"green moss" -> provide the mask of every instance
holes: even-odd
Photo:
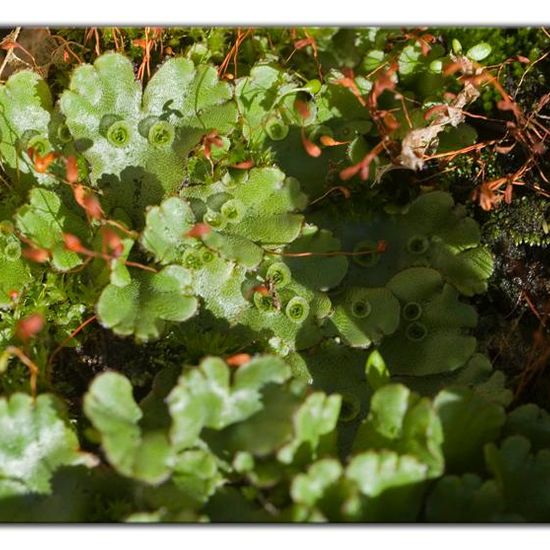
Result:
[[[516,246],[525,245],[532,247],[547,247],[550,243],[550,205],[547,199],[533,195],[514,198],[510,205],[504,204],[490,213],[488,221],[483,226],[484,238],[493,245],[500,241],[509,242]]]

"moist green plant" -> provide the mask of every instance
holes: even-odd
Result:
[[[97,464],[95,457],[80,452],[76,435],[69,425],[62,403],[52,395],[44,394],[33,400],[29,395],[17,393],[8,398],[1,398],[0,403],[0,423],[3,433],[0,451],[2,458],[0,493],[2,498],[14,495],[24,495],[29,493],[48,494],[51,490],[50,480],[55,471],[62,466],[75,466],[79,464],[85,464],[91,467]]]
[[[399,29],[115,29],[96,29],[96,50],[117,49],[97,56],[83,48],[83,60],[71,72],[19,70],[0,85],[0,173],[0,194],[0,521],[265,522],[546,521],[550,514],[548,498],[550,423],[545,409],[515,402],[505,374],[493,368],[477,324],[494,269],[490,246],[503,237],[519,244],[546,246],[546,204],[526,197],[496,211],[482,230],[460,195],[434,177],[464,149],[479,152],[485,147],[465,110],[489,87],[498,94],[487,59],[499,60],[510,44],[499,32]],[[493,205],[511,200],[510,189],[475,187]],[[76,30],[59,32],[69,46],[80,36]]]
[[[54,149],[50,135],[50,130],[52,119],[51,113],[53,101],[48,85],[38,74],[30,71],[22,71],[12,76],[6,84],[0,87],[0,126],[2,165],[12,177],[26,181],[38,180],[42,185],[55,182],[51,175],[42,173],[34,166],[27,152],[32,147],[43,157]]]
[[[516,246],[523,245],[532,246],[548,246],[550,239],[548,225],[548,201],[525,195],[504,209],[500,209],[491,214],[491,217],[483,227],[485,238],[488,242],[496,243],[500,241],[507,243],[511,243]]]

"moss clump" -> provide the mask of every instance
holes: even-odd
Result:
[[[514,199],[510,205],[505,204],[491,212],[489,219],[483,228],[483,237],[489,244],[493,245],[500,241],[506,241],[516,246],[522,245],[547,247],[550,243],[550,203],[546,198],[534,195],[528,195]]]

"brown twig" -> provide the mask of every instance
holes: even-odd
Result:
[[[371,250],[366,250],[354,252],[341,251],[325,252],[297,252],[295,253],[266,250],[266,253],[273,254],[285,257],[324,257],[347,256],[353,257],[354,256],[370,255],[378,251],[377,246]],[[385,241],[379,241],[384,244],[385,245]],[[386,250],[385,246],[384,245],[384,250]],[[383,250],[380,250],[381,253]]]
[[[46,370],[46,376],[48,380],[51,378],[51,369],[54,359],[57,355],[66,345],[70,341],[88,325],[97,319],[97,315],[93,315],[78,326],[67,338],[62,341],[52,353],[49,358],[47,363]]]
[[[37,380],[39,373],[39,369],[35,363],[19,348],[15,346],[9,346],[5,349],[4,354],[16,356],[30,371],[30,381],[31,393],[34,400],[36,398],[37,388]]]

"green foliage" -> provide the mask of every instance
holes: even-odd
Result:
[[[478,319],[473,307],[460,302],[458,292],[448,284],[444,284],[438,272],[432,269],[417,267],[403,271],[390,280],[388,286],[400,300],[402,321],[398,330],[389,338],[385,339],[380,347],[380,351],[394,373],[409,375],[429,375],[447,371],[452,371],[464,366],[474,353],[476,346],[475,338],[464,334],[464,328],[474,328]]]
[[[142,245],[154,255],[157,261],[162,264],[168,264],[182,258],[185,251],[183,247],[185,243],[185,234],[190,231],[195,221],[194,215],[188,203],[174,196],[162,202],[160,206],[153,207],[147,212],[146,225],[142,237]]]
[[[50,481],[55,470],[62,466],[86,464],[92,467],[95,463],[95,458],[79,451],[78,438],[69,425],[61,402],[52,396],[46,394],[39,396],[35,403],[29,395],[16,393],[8,399],[0,398],[0,425],[2,433],[0,444],[1,465],[0,470],[0,498],[15,495],[24,495],[28,493],[47,493],[51,491]]]
[[[116,334],[125,335],[134,334],[137,340],[146,341],[150,339],[158,338],[166,322],[181,322],[187,320],[197,311],[197,300],[192,296],[190,291],[191,277],[188,271],[181,266],[174,265],[166,267],[156,274],[132,269],[130,281],[123,287],[111,282],[102,292],[97,305],[97,312],[100,322],[105,326],[112,329]]]
[[[365,366],[365,373],[368,384],[373,390],[377,390],[389,382],[390,376],[383,358],[377,350],[375,350],[370,353]]]
[[[353,458],[348,468],[348,476],[357,483],[362,494],[368,497],[381,497],[387,490],[390,494],[388,501],[401,499],[402,512],[409,508],[404,517],[410,518],[414,517],[415,505],[418,506],[418,501],[415,489],[416,484],[426,479],[427,475],[427,466],[408,455],[401,456],[391,451],[382,451],[379,453],[367,452]],[[384,508],[384,501],[380,503],[375,503],[372,510],[367,509],[367,514],[375,521],[383,518],[387,513],[389,517],[399,510],[390,505],[385,513],[377,508]],[[391,489],[399,489],[399,491],[391,493]]]
[[[341,282],[347,272],[348,264],[347,258],[343,256],[318,256],[314,254],[325,254],[340,250],[340,242],[328,231],[312,225],[305,225],[302,230],[301,235],[288,246],[285,251],[288,254],[299,254],[307,251],[313,253],[313,256],[297,257],[288,256],[283,259],[290,270],[294,279],[301,284],[309,288],[324,291],[337,287]]]
[[[453,523],[466,522],[490,522],[496,520],[502,507],[501,497],[494,480],[483,482],[478,476],[471,474],[466,474],[462,477],[454,476],[446,476],[438,481],[427,503],[427,520],[431,522]]]
[[[489,467],[495,478],[507,508],[520,514],[525,520],[537,522],[547,521],[550,503],[548,493],[545,489],[550,471],[550,453],[549,449],[544,449],[535,454],[530,452],[531,446],[527,439],[521,436],[513,436],[504,440],[499,449],[493,443],[486,448],[486,459]]]
[[[534,450],[539,450],[547,447],[550,435],[550,413],[534,404],[528,404],[519,407],[514,410],[507,416],[504,430],[507,435],[515,435],[520,434],[528,438]]]
[[[87,233],[87,228],[82,219],[65,205],[60,196],[53,191],[36,188],[31,191],[29,203],[19,209],[16,216],[16,221],[18,229],[40,247],[51,251],[53,267],[58,270],[67,271],[79,265],[82,260],[76,253],[66,249],[63,238],[64,232],[81,237]]]
[[[305,474],[299,474],[293,481],[291,492],[294,501],[300,505],[304,519],[320,521],[329,519],[335,521],[394,521],[398,519],[414,520],[417,516],[422,492],[422,484],[426,478],[426,467],[410,456],[400,456],[390,451],[382,451],[378,453],[368,451],[354,457],[344,471],[337,461],[330,459],[325,459],[313,464]]]
[[[548,246],[550,242],[547,217],[549,208],[547,200],[538,198],[534,196],[523,196],[510,205],[492,212],[490,217],[483,229],[487,240],[492,243],[509,242],[517,246],[524,245],[531,247]]]
[[[160,431],[153,431],[143,434],[139,425],[142,412],[132,397],[132,386],[125,376],[113,372],[102,374],[94,380],[85,398],[84,411],[101,437],[102,446],[109,461],[120,474],[151,483],[158,483],[167,478],[174,461],[173,453],[166,436]]]
[[[96,49],[82,48],[83,62],[70,71],[54,63],[47,79],[27,69],[14,73],[0,88],[0,521],[259,522],[388,522],[547,521],[550,516],[550,424],[547,410],[529,403],[511,410],[513,382],[490,364],[486,310],[497,307],[488,291],[493,273],[491,248],[505,240],[542,249],[547,245],[547,203],[526,196],[490,214],[481,234],[478,211],[460,202],[478,185],[473,159],[465,169],[455,151],[485,141],[483,116],[467,123],[461,115],[470,105],[451,106],[464,89],[464,80],[444,69],[454,62],[488,64],[519,54],[509,50],[534,38],[530,30],[468,29],[313,28],[240,30],[98,28]],[[413,152],[427,174],[415,174],[403,159],[406,142],[429,133],[438,130]],[[458,190],[433,176],[455,170],[473,176]],[[70,45],[84,41],[84,30],[58,30]],[[494,103],[499,100],[491,86],[479,88]],[[543,60],[528,68],[540,80]],[[472,110],[488,110],[484,95]],[[537,34],[530,55],[545,42]],[[490,164],[486,177],[502,177]],[[481,166],[489,153],[476,149]]]
[[[456,388],[450,387],[437,395],[434,401],[434,405],[441,420],[444,437],[443,450],[448,472],[459,473],[476,469],[476,465],[482,464],[482,451],[484,444],[495,440],[498,436],[505,420],[505,414],[502,407],[486,400],[471,390],[464,388]]]
[[[285,463],[291,462],[296,452],[302,444],[309,444],[311,449],[316,449],[321,437],[333,431],[336,425],[340,409],[341,397],[337,395],[328,397],[322,393],[314,393],[309,395],[295,415],[295,437],[291,443],[280,450],[278,456],[281,461]]]
[[[236,108],[230,101],[232,93],[228,84],[218,82],[214,67],[203,66],[195,67],[191,61],[181,58],[168,61],[157,72],[143,92],[134,77],[132,63],[122,55],[112,53],[101,56],[93,65],[81,65],[72,75],[70,87],[61,97],[60,106],[72,135],[82,149],[91,167],[91,182],[101,186],[104,179],[110,177],[120,178],[119,184],[133,190],[135,200],[134,209],[158,202],[164,193],[174,191],[180,183],[186,157],[190,150],[198,144],[202,135],[213,129],[223,132],[229,131],[236,118]],[[131,169],[143,169],[143,178],[136,182],[131,176]],[[129,205],[116,205],[126,209]]]
[[[2,164],[12,173],[14,178],[27,183],[36,178],[40,184],[51,184],[56,180],[49,175],[37,173],[27,152],[31,147],[37,150],[42,156],[53,150],[52,141],[49,130],[51,121],[52,97],[47,83],[37,74],[31,71],[22,71],[12,76],[5,85],[0,85],[0,155]]]
[[[444,464],[441,446],[443,442],[443,433],[441,424],[429,400],[410,392],[405,386],[392,384],[384,386],[375,393],[371,401],[371,407],[369,415],[359,427],[354,444],[354,449],[359,450],[371,448],[378,449],[387,449],[417,457],[423,464],[428,466],[428,475],[437,476],[441,474]]]
[[[277,168],[262,168],[244,172],[239,178],[233,178],[228,174],[220,181],[206,186],[202,185],[190,186],[183,190],[183,196],[192,201],[195,211],[201,214],[202,221],[227,234],[241,237],[262,244],[283,244],[293,241],[299,234],[303,220],[303,215],[294,212],[305,208],[307,201],[297,180],[288,178]]]
[[[346,342],[355,347],[369,348],[372,343],[379,343],[384,336],[391,334],[396,330],[399,324],[399,315],[400,311],[399,304],[395,296],[386,288],[374,288],[370,289],[364,288],[349,288],[340,302],[335,304],[335,310],[331,319],[335,326]]]
[[[492,49],[490,43],[482,42],[470,47],[466,53],[467,57],[475,61],[481,61],[490,55]]]
[[[25,284],[29,282],[30,278],[29,268],[21,258],[21,244],[14,234],[14,228],[10,221],[0,222],[0,308],[8,307],[14,302],[10,296],[13,291],[20,293]]]
[[[331,459],[324,459],[315,463],[308,469],[307,473],[299,474],[293,481],[291,489],[291,496],[296,503],[312,507],[320,499],[327,488],[338,480],[342,473],[342,466],[337,460]]]
[[[261,409],[260,389],[267,383],[282,383],[289,375],[288,367],[281,361],[274,358],[254,360],[238,370],[230,386],[230,368],[220,359],[211,358],[204,361],[200,368],[182,376],[177,385],[168,397],[170,412],[174,420],[171,436],[177,448],[185,448],[193,445],[204,427],[219,429],[236,422],[244,420]]]

